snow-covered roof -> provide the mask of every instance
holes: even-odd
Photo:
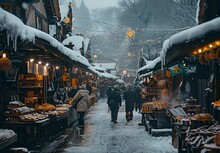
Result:
[[[125,84],[125,82],[121,79],[116,79],[116,82],[123,84]]]
[[[100,72],[96,70],[94,66],[89,66],[91,67],[88,67],[91,71],[95,73],[100,77],[104,77],[110,79],[118,79],[118,77],[109,73],[105,72]]]
[[[161,57],[158,57],[152,61],[148,61],[147,64],[139,69],[138,68],[138,72],[143,71],[141,70],[152,69],[156,66],[157,62],[158,64],[161,60]]]
[[[84,47],[84,51],[87,51],[88,50],[88,46],[90,42],[90,38],[85,38],[81,36],[70,36],[68,37],[64,40],[63,40],[62,44],[65,45],[73,44],[75,46],[71,49],[75,50],[80,51],[80,48]],[[81,45],[85,44],[84,45],[84,46]]]
[[[148,76],[153,74],[153,71],[140,75],[140,79],[141,78],[145,76]]]
[[[59,5],[61,12],[60,10],[61,16],[61,20],[62,20],[67,16],[69,9],[69,2],[71,1],[67,0],[59,0]]]
[[[118,77],[109,73],[105,72],[99,72],[98,76],[99,75],[101,77],[103,77],[111,79],[118,79]]]
[[[94,65],[92,64],[94,68],[95,69],[99,71],[105,71],[107,70],[103,67],[97,66],[99,65]]]
[[[97,66],[102,67],[108,70],[112,70],[116,69],[116,63],[93,63],[93,65]]]
[[[74,52],[70,49],[64,46],[57,40],[48,34],[44,32],[26,25],[17,17],[10,13],[0,8],[0,31],[6,30],[6,32],[8,36],[8,38],[12,37],[10,38],[16,37],[15,42],[18,36],[19,37],[24,41],[29,41],[35,43],[35,37],[40,38],[50,43],[50,45],[51,45],[56,48],[63,54],[69,57],[71,60],[79,62],[84,65],[89,66],[91,66],[87,59],[80,54],[76,52]]]
[[[88,46],[90,42],[90,38],[85,38],[84,41],[84,51],[87,51],[88,50]]]
[[[184,42],[189,42],[197,38],[205,35],[211,32],[213,32],[219,30],[220,30],[220,26],[219,28],[220,22],[220,17],[217,18],[212,20],[208,22],[206,22],[202,24],[198,25],[186,30],[180,32],[176,34],[175,34],[168,39],[164,41],[162,48],[162,51],[160,52],[160,56],[163,63],[163,64],[165,63],[165,59],[167,51],[174,45],[177,44]]]

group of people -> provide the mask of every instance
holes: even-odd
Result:
[[[92,87],[88,84],[83,84],[78,88],[77,86],[73,86],[71,91],[67,92],[64,87],[65,86],[60,85],[56,92],[54,93],[53,100],[55,105],[58,104],[63,104],[67,99],[72,98],[72,103],[77,107],[75,107],[78,114],[78,126],[80,127],[84,127],[84,119],[85,113],[88,109],[88,104],[90,99],[90,95],[92,91]]]
[[[126,89],[123,94],[123,97],[125,101],[125,115],[127,122],[131,121],[133,118],[133,114],[134,108],[136,108],[136,112],[138,107],[140,112],[141,108],[141,88],[137,86],[133,91],[132,86],[131,84],[127,84],[126,87]],[[116,123],[117,123],[118,110],[122,103],[122,100],[120,92],[117,85],[112,86],[114,87],[109,87],[106,94],[107,94],[108,99],[107,100],[108,107],[110,108],[111,112],[111,122]]]

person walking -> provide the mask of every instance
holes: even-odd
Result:
[[[77,103],[76,109],[78,114],[78,126],[80,127],[84,127],[85,123],[84,124],[84,119],[85,113],[88,109],[88,105],[90,97],[89,96],[89,92],[90,91],[86,90],[86,85],[82,85],[76,94],[73,99],[73,105]]]
[[[111,112],[111,123],[112,121],[115,125],[117,123],[117,119],[119,107],[121,106],[121,101],[122,103],[121,97],[119,91],[115,86],[113,90],[109,92],[108,96],[108,100],[107,102],[110,108]]]
[[[141,86],[137,85],[135,88],[136,97],[135,100],[135,104],[136,102],[135,107],[136,112],[137,112],[137,108],[139,113],[140,113],[142,108],[142,99],[141,90]]]
[[[126,118],[127,122],[128,122],[133,119],[133,114],[135,99],[136,95],[135,97],[135,93],[132,89],[132,87],[130,83],[128,85],[127,83],[127,88],[125,92],[124,93],[123,97],[125,100],[125,106]]]

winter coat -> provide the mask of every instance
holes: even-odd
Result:
[[[130,112],[134,110],[134,104],[136,100],[136,96],[134,95],[136,95],[134,91],[131,89],[129,89],[125,91],[123,97],[125,100],[125,110],[126,112]]]
[[[54,104],[58,104],[63,103],[69,98],[66,91],[60,92],[58,89],[54,94],[53,98],[54,102]]]
[[[78,91],[78,89],[72,89],[68,94],[69,97],[72,98],[75,96]]]
[[[77,106],[76,110],[79,112],[86,112],[88,108],[88,104],[90,99],[89,92],[88,90],[79,90],[76,94],[73,99],[73,101],[75,104],[77,100],[78,101],[78,99],[80,99],[83,95],[83,97],[78,103]]]
[[[115,91],[111,91],[110,93],[109,91],[108,101],[107,102],[111,110],[117,111],[121,105],[122,100],[120,95],[119,92]],[[115,102],[110,102],[113,101]]]

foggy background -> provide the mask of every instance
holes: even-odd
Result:
[[[140,50],[143,50],[144,56],[147,60],[152,60],[159,56],[159,52],[161,51],[163,41],[176,33],[196,25],[196,20],[197,0],[71,0],[74,4],[73,9],[73,14],[74,20],[73,25],[74,27],[73,34],[82,34],[86,37],[91,37],[91,49],[92,55],[97,54],[97,59],[93,62],[116,62],[118,67],[121,69],[125,69],[133,71],[137,70],[138,56]],[[129,39],[126,35],[126,31],[131,27],[135,32],[135,38]],[[62,3],[69,3],[69,0],[63,0]]]

